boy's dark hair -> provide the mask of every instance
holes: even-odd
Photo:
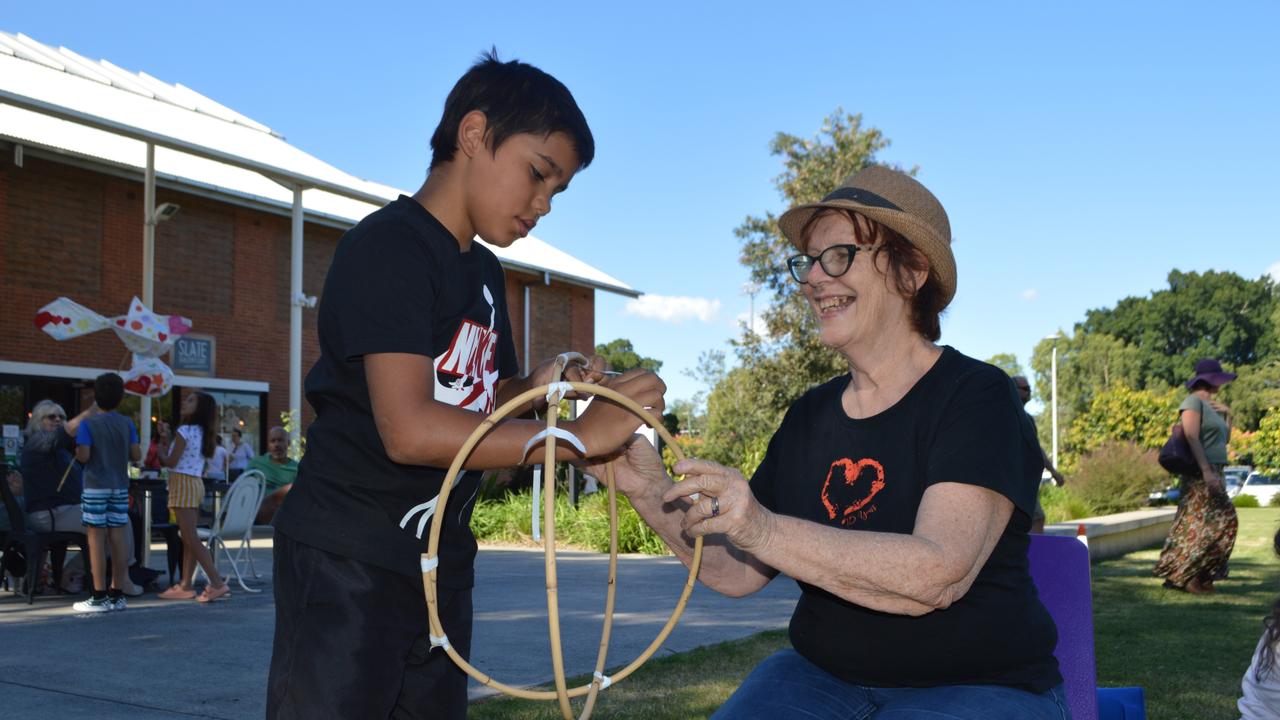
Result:
[[[110,371],[99,376],[94,380],[94,395],[96,405],[102,410],[110,411],[118,407],[124,396],[124,383],[122,377]]]
[[[462,117],[474,110],[482,111],[487,118],[488,146],[494,154],[506,139],[521,132],[546,137],[555,131],[569,136],[579,157],[579,170],[588,166],[594,158],[594,139],[583,114],[567,87],[552,76],[531,65],[514,60],[505,63],[498,60],[496,48],[483,55],[457,82],[447,97],[442,118],[431,138],[432,158],[430,169],[453,160],[457,147],[457,134]]]

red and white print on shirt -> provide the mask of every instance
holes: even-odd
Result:
[[[493,296],[487,286],[482,286],[483,295],[491,310],[488,328],[466,318],[460,323],[448,349],[434,360],[434,399],[460,408],[489,414],[494,410],[498,380],[496,357],[499,335],[494,329],[496,317]]]

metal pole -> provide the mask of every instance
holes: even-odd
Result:
[[[289,385],[289,410],[292,419],[290,425],[290,447],[296,447],[300,437],[301,414],[302,312],[302,306],[305,301],[302,285],[303,271],[303,241],[304,219],[302,199],[303,188],[295,185],[293,194],[291,238],[291,285],[289,367],[290,376]]]
[[[155,229],[155,145],[147,142],[146,149],[146,165],[144,177],[144,213],[142,302],[154,312],[154,263]],[[139,412],[139,428],[140,444],[144,458],[148,452],[151,436],[151,420],[152,404],[150,396],[141,397]]]
[[[1051,369],[1052,407],[1052,458],[1055,469],[1058,467],[1058,411],[1057,388],[1057,350],[1056,339],[1052,350]]]

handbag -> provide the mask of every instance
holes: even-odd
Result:
[[[1174,426],[1169,439],[1159,452],[1158,461],[1161,467],[1172,474],[1197,477],[1201,475],[1199,465],[1194,456],[1185,435],[1183,425],[1179,422]]]

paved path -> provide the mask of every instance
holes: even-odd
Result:
[[[19,718],[142,720],[184,718],[262,718],[274,614],[270,583],[270,538],[255,542],[254,554],[262,579],[251,584],[263,593],[244,593],[233,582],[233,598],[210,605],[158,600],[153,593],[131,600],[129,611],[81,617],[71,612],[72,597],[37,597],[34,606],[7,592],[0,594],[0,716]],[[519,686],[551,680],[542,553],[523,550],[485,549],[479,554],[474,602],[476,617],[473,663],[500,681]],[[620,558],[616,612],[608,665],[616,668],[631,661],[651,643],[673,609],[688,572],[675,559],[629,556]],[[785,626],[798,593],[794,583],[782,577],[749,599],[728,599],[698,585],[682,620],[656,655],[660,656]],[[566,551],[558,553],[562,638],[567,674],[589,673],[594,667],[603,615],[607,556]],[[157,546],[152,565],[162,565],[164,550]],[[473,685],[472,698],[489,692]]]

